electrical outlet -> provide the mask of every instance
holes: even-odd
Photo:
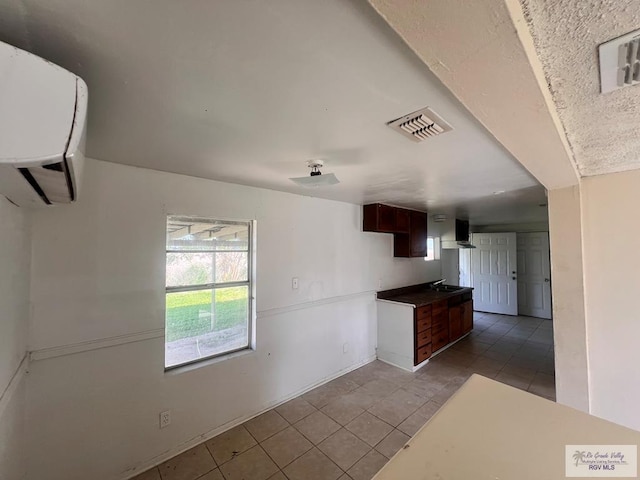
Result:
[[[293,277],[292,280],[292,289],[298,289],[299,285],[299,279],[297,277]]]
[[[347,353],[349,348],[349,344],[348,343],[344,343],[343,346],[343,353]]]
[[[170,425],[171,421],[171,411],[167,411],[161,412],[159,415],[159,425],[161,429],[166,427]]]

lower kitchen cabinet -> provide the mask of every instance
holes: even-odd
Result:
[[[473,329],[473,301],[467,296],[463,295],[463,296],[452,298],[449,302],[449,342],[454,342]]]
[[[448,311],[448,303],[446,299],[432,304],[433,313],[432,332],[432,347],[434,352],[442,348],[450,342],[449,316]]]
[[[450,342],[454,341],[460,338],[463,334],[462,319],[462,314],[460,305],[456,305],[449,308],[449,330]]]
[[[462,330],[462,335],[469,333],[473,328],[473,300],[469,300],[461,304]]]
[[[415,360],[416,365],[418,365],[429,358],[431,357],[432,351],[431,345],[430,343],[426,345],[417,349],[416,352],[416,362]]]
[[[430,357],[432,352],[431,344],[432,338],[432,309],[430,304],[426,306],[418,307],[415,310],[415,324],[414,333],[415,337],[414,346],[414,366],[419,364]]]
[[[381,360],[409,371],[415,371],[435,353],[469,333],[473,327],[473,305],[471,289],[458,295],[450,295],[425,305],[416,306],[412,304],[378,299],[378,340],[377,357]]]

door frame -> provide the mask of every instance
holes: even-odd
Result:
[[[517,236],[516,232],[479,232],[473,234],[473,243],[476,247],[471,254],[470,276],[472,285],[476,292],[474,304],[474,310],[490,313],[518,316],[517,293]],[[493,304],[488,310],[486,306],[492,303],[478,302],[478,294],[482,295],[483,293],[477,283],[477,274],[474,270],[474,259],[479,255],[482,250],[479,244],[479,240],[480,236],[509,236],[512,248],[507,250],[507,263],[505,270],[504,278],[507,289],[506,294],[509,298],[508,302],[505,306],[501,306],[497,303]],[[489,296],[498,299],[499,293],[492,291],[493,286],[489,286]]]
[[[544,319],[553,320],[553,298],[552,283],[551,270],[550,247],[550,236],[549,231],[531,231],[529,232],[517,232],[517,236],[519,239],[521,235],[538,234],[545,234],[547,239],[547,252],[546,259],[548,267],[548,277],[548,282],[549,308],[549,317],[543,316],[532,315],[529,313],[522,313],[520,310],[520,305],[518,305],[518,311],[519,315],[531,316],[535,318],[539,318]],[[520,275],[522,272],[518,271],[518,281],[520,281]]]

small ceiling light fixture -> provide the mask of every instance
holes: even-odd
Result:
[[[438,223],[446,221],[447,217],[447,215],[445,214],[436,214],[432,216],[433,221]]]
[[[493,192],[493,195],[500,195],[505,193],[505,190],[498,190]]]
[[[309,176],[289,178],[292,181],[300,186],[313,187],[334,185],[340,183],[334,173],[323,174],[320,170],[324,165],[323,160],[308,160],[308,167],[312,169]]]

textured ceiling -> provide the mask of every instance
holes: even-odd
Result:
[[[581,175],[586,176],[623,171],[640,168],[640,87],[636,85],[600,95],[597,45],[640,28],[640,12],[638,0],[520,0],[532,34],[538,55],[542,63],[553,98]]]
[[[433,211],[456,208],[490,222],[520,222],[544,196],[544,189],[453,96],[364,0],[276,0],[272,1],[138,0],[0,0],[0,39],[37,54],[82,76],[89,85],[88,155],[95,158],[154,169],[356,203],[380,201]],[[429,105],[454,126],[453,131],[417,144],[387,127],[386,122]],[[287,179],[308,174],[307,159],[323,158],[326,172],[334,172],[342,182],[338,186],[308,189],[296,186]],[[534,221],[544,220],[547,214],[537,209]],[[486,202],[494,191],[510,192]]]

